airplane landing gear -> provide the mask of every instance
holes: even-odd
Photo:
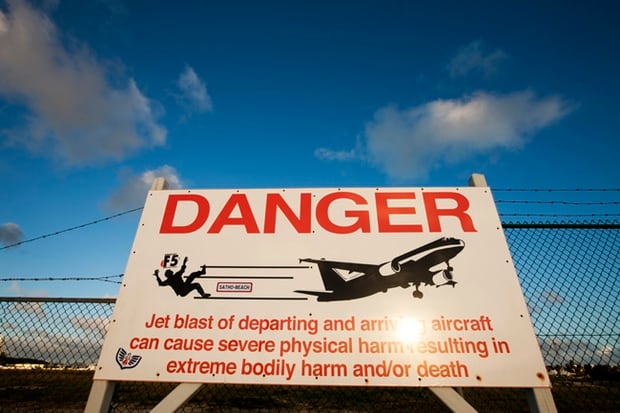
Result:
[[[446,280],[448,281],[452,281],[453,279],[453,272],[451,272],[455,269],[451,266],[450,265],[448,261],[447,263],[447,268],[443,271],[443,275]]]
[[[423,297],[423,293],[420,291],[418,286],[414,287],[416,288],[414,292],[413,290],[412,296],[415,298],[421,299]]]

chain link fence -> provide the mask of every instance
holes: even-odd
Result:
[[[553,385],[552,391],[559,412],[620,412],[620,310],[617,297],[620,291],[620,225],[564,225],[504,224],[505,231],[539,342]],[[56,299],[0,298],[0,412],[76,412],[84,409],[92,381],[93,371],[114,304],[114,299]],[[449,411],[429,390],[416,388],[289,386],[210,384],[204,386],[196,396],[182,408],[183,412],[220,411],[225,412],[266,411],[379,412],[387,411],[428,412],[445,412]],[[111,408],[115,412],[142,412],[151,410],[175,385],[168,383],[123,382],[117,385]],[[527,412],[528,406],[524,389],[462,388],[466,400],[481,412]]]

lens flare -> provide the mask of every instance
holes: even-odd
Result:
[[[398,327],[396,333],[398,339],[404,342],[413,342],[418,341],[425,332],[424,321],[412,318],[404,318],[399,321]]]

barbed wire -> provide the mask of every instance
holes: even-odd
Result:
[[[577,188],[569,189],[571,188],[557,189],[526,189],[496,188],[492,188],[492,192],[536,192],[534,193],[543,192],[620,192],[620,188]]]
[[[532,229],[541,228],[586,229],[620,229],[620,225],[616,222],[608,222],[606,221],[595,224],[587,223],[568,223],[564,222],[546,223],[524,223],[502,222],[503,228],[528,228]],[[12,281],[27,282],[47,282],[70,281],[92,281],[107,282],[121,285],[121,281],[115,279],[121,279],[124,275],[124,273],[112,275],[79,277],[71,276],[55,277],[51,276],[43,277],[8,277],[4,278],[0,275],[0,282],[8,282]],[[578,216],[597,217],[611,217],[615,216],[620,217],[620,214],[538,214],[516,213],[501,214],[505,216],[518,217],[574,217]]]
[[[43,281],[50,281],[54,282],[59,281],[97,281],[113,283],[117,284],[121,284],[121,281],[115,281],[114,279],[118,278],[122,278],[125,274],[118,274],[114,275],[103,276],[93,277],[30,277],[14,277],[0,278],[0,282],[18,281],[22,282],[23,281],[34,281],[38,282]]]
[[[89,222],[61,230],[2,246],[0,250],[4,250],[28,243],[66,233],[111,220],[143,209],[143,207],[138,207]],[[501,199],[494,201],[498,204],[547,205],[584,206],[611,206],[620,205],[620,201],[575,201],[553,200],[504,200]],[[620,188],[572,188],[556,189],[550,188],[546,189],[504,188],[492,188],[492,192],[527,192],[540,193],[573,192],[587,193],[596,192],[620,192]],[[577,217],[615,217],[620,214],[612,213],[578,214],[560,214],[538,213],[504,213],[500,212],[500,216],[547,217],[564,217],[568,216]]]
[[[581,214],[577,213],[501,213],[500,215],[503,217],[512,217],[516,216],[531,217],[594,217],[620,217],[620,213],[585,213]]]
[[[43,235],[28,239],[17,242],[0,247],[0,250],[2,250],[18,246],[27,243],[47,238],[65,233],[93,225],[113,219],[124,215],[138,211],[143,209],[143,207],[139,207],[119,213],[90,222],[72,227],[57,231]]]
[[[551,200],[547,201],[535,200],[496,200],[495,202],[498,204],[524,204],[547,205],[565,205],[586,206],[584,205],[593,206],[616,205],[620,205],[620,201],[571,201]]]

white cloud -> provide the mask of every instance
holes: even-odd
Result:
[[[20,227],[14,223],[8,222],[0,225],[0,244],[7,245],[15,244],[23,240],[24,235]]]
[[[551,290],[546,290],[541,293],[543,301],[552,305],[557,304],[561,304],[564,302],[565,298],[561,293]]]
[[[10,294],[19,295],[25,295],[23,290],[16,281],[12,281],[9,285],[8,287],[4,288],[4,292],[5,291]]]
[[[207,112],[212,110],[213,106],[211,98],[207,92],[206,83],[201,79],[200,79],[192,67],[186,66],[185,70],[180,75],[177,82],[177,85],[181,92],[179,99],[182,105],[190,112]]]
[[[452,58],[447,67],[451,77],[462,77],[473,73],[480,72],[485,76],[489,76],[495,73],[499,64],[509,56],[505,52],[498,50],[485,54],[481,49],[481,41],[475,41],[460,49],[454,57]]]
[[[137,175],[125,170],[121,174],[122,185],[110,197],[106,204],[109,209],[115,210],[119,210],[138,207],[144,204],[147,193],[150,189],[154,179],[158,177],[163,177],[166,181],[169,189],[177,189],[182,187],[182,183],[174,167],[165,165],[153,170],[149,170]]]
[[[513,149],[522,147],[531,135],[565,116],[572,110],[572,105],[560,97],[555,96],[540,98],[530,91],[522,91],[504,95],[480,92],[462,99],[436,100],[416,107],[400,110],[393,105],[379,109],[375,114],[374,119],[365,126],[366,149],[369,161],[393,178],[406,179],[425,176],[430,169],[442,163],[454,163],[475,155],[498,149]]]
[[[8,21],[5,15],[1,12],[0,13],[0,35],[3,35],[9,30],[9,26]]]
[[[97,335],[90,337],[79,336],[67,331],[61,326],[60,332],[44,330],[45,329],[32,329],[22,334],[17,333],[5,337],[5,341],[4,345],[6,354],[10,356],[14,356],[18,355],[24,357],[33,358],[52,363],[86,366],[96,363],[103,340]],[[70,351],[67,349],[79,349],[79,351]]]
[[[153,109],[153,104],[139,89],[133,79],[125,79],[125,86],[114,87],[107,78],[106,66],[98,60],[82,46],[69,49],[62,44],[61,36],[53,22],[42,13],[32,8],[25,1],[15,0],[9,2],[9,13],[0,12],[0,95],[26,107],[29,112],[22,126],[3,131],[8,143],[21,145],[36,153],[50,153],[68,165],[81,165],[111,159],[121,159],[139,148],[165,144],[167,130],[158,124]]]
[[[10,311],[20,311],[29,314],[34,314],[37,318],[42,319],[46,319],[46,314],[42,303],[38,302],[17,302],[10,307]]]
[[[349,150],[334,150],[327,148],[322,147],[315,149],[314,153],[315,157],[321,160],[332,161],[347,161],[362,160],[365,158],[362,141],[359,136],[356,140],[356,144],[355,147]]]
[[[70,322],[74,327],[79,328],[85,331],[95,333],[96,335],[95,337],[91,336],[90,338],[97,338],[104,339],[110,319],[103,317],[90,317],[78,316],[70,318]]]
[[[47,290],[43,289],[30,290],[26,290],[20,286],[18,282],[12,281],[8,287],[1,289],[6,293],[10,295],[25,297],[47,297],[49,294]]]
[[[322,148],[317,148],[314,152],[315,157],[321,160],[336,161],[348,161],[356,159],[357,157],[354,149],[348,150],[342,150],[338,151],[327,148],[320,147]]]

